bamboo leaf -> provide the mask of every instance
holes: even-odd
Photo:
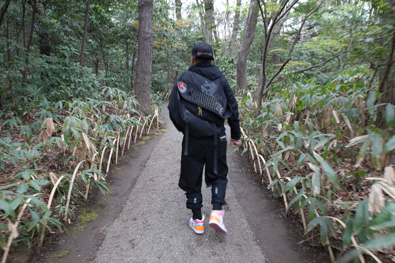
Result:
[[[379,214],[384,207],[385,205],[385,200],[380,184],[376,183],[378,184],[374,184],[371,188],[371,191],[369,195],[369,203],[368,208],[370,213],[373,215]]]
[[[299,158],[297,164],[297,168],[299,169],[303,164],[306,157],[306,155],[302,153]]]
[[[3,216],[5,217],[9,215],[11,215],[13,218],[15,215],[15,211],[11,209],[10,203],[4,200],[5,199],[0,199],[0,210],[3,210],[4,211],[4,215]]]
[[[375,133],[377,134],[374,134],[373,138],[372,151],[372,155],[377,156],[381,155],[383,151],[383,140],[381,136],[382,135]]]
[[[315,212],[316,198],[312,198],[310,199],[309,214],[309,220],[311,221],[316,217]]]
[[[344,263],[349,262],[360,255],[361,254],[366,253],[366,250],[372,252],[388,248],[391,248],[395,246],[395,233],[389,233],[391,234],[381,235],[373,238],[361,246],[365,250],[359,249],[354,249],[349,252],[339,259],[338,263]]]
[[[370,138],[369,140],[365,140],[360,149],[358,153],[356,158],[356,162],[355,166],[358,167],[361,163],[365,156],[371,143]]]
[[[366,103],[368,111],[370,115],[373,115],[374,111],[374,106],[376,99],[376,92],[374,91],[370,91],[368,95],[368,97]]]
[[[354,219],[354,223],[353,234],[357,234],[361,232],[366,225],[368,224],[369,220],[368,200],[369,199],[365,199],[359,203],[356,209],[355,217]]]
[[[293,204],[301,199],[305,193],[303,192],[305,191],[301,191],[289,202],[288,209],[289,211],[289,209]]]
[[[321,165],[323,170],[333,185],[337,188],[339,187],[338,179],[336,173],[330,165],[318,154],[314,152],[313,153],[314,157],[319,161]]]
[[[387,166],[386,168],[385,166],[384,173],[384,178],[386,182],[390,185],[395,185],[395,169],[393,167],[389,166]]]
[[[308,163],[310,167],[314,172],[312,178],[312,187],[314,195],[320,194],[321,190],[321,174],[318,167],[317,166],[310,163]]]
[[[320,236],[321,242],[323,245],[327,245],[329,243],[328,236],[328,230],[326,222],[321,222],[320,225]]]
[[[343,248],[347,248],[350,245],[351,241],[352,234],[353,230],[353,221],[350,220],[347,224],[343,234]]]
[[[29,187],[28,186],[27,184],[21,184],[17,187],[16,191],[17,193],[22,194],[26,193],[27,192]]]
[[[386,229],[395,228],[395,216],[392,216],[390,219],[390,221],[384,222],[380,224],[370,227],[372,230],[379,231],[383,229]]]
[[[363,136],[359,136],[351,139],[350,141],[346,146],[346,148],[350,147],[355,145],[366,141],[366,139],[370,136],[368,135],[361,135]]]
[[[292,179],[292,180],[287,183],[284,189],[284,192],[281,194],[284,194],[288,189],[290,190],[290,194],[292,195],[294,190],[295,185],[303,178],[301,177],[297,176],[293,178]]]
[[[387,125],[389,128],[393,128],[394,127],[394,123],[395,115],[394,105],[390,104],[387,104],[386,109],[386,121]]]
[[[369,227],[373,230],[379,230],[382,228],[381,225],[385,224],[394,220],[395,220],[395,215],[393,214],[395,210],[395,204],[387,202],[385,206],[381,211],[380,214],[377,215],[370,224]]]
[[[395,135],[394,135],[389,139],[391,140],[388,140],[384,147],[383,152],[384,153],[390,152],[391,151],[395,149]]]

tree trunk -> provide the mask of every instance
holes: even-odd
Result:
[[[97,77],[99,73],[99,67],[100,59],[98,58],[96,58],[95,67],[95,73]]]
[[[258,85],[254,93],[254,101],[257,102],[257,103],[260,108],[262,101],[261,103],[263,91],[264,90],[267,78],[266,71],[267,55],[270,49],[272,42],[274,39],[280,32],[290,12],[288,10],[288,12],[284,14],[283,18],[277,21],[272,20],[271,30],[269,30],[268,34],[265,35],[265,45],[262,62],[260,72],[259,78]],[[264,23],[267,25],[268,23],[269,22]],[[267,19],[266,17],[263,19]]]
[[[45,6],[42,2],[38,2],[37,1],[35,10],[39,16],[40,17],[38,25],[39,45],[40,54],[43,55],[50,56],[51,52],[51,48],[49,40],[49,35],[48,30],[46,24],[41,20],[44,20],[46,16]]]
[[[36,0],[35,0],[32,2],[29,1],[29,3],[32,7],[32,15],[30,29],[29,34],[28,41],[25,48],[26,63],[26,67],[29,61],[29,57],[30,49],[32,42],[35,25],[36,9]],[[23,72],[23,80],[26,80],[27,78],[27,68],[25,68]]]
[[[181,0],[175,0],[176,14],[176,18],[177,20],[181,20],[182,19],[181,10],[182,4]]]
[[[389,103],[390,104],[395,105],[395,76],[393,67],[395,54],[395,32],[392,32],[389,48],[388,58],[386,58],[384,67],[381,68],[378,73],[379,75],[379,91],[381,96],[378,102],[380,104],[385,103],[385,104]],[[393,14],[390,10],[394,10],[395,6],[395,0],[391,0],[387,2],[389,2],[390,8],[383,13],[380,22],[381,26],[390,26],[392,29],[395,25],[395,22],[393,18]],[[385,106],[381,106],[378,110],[377,115],[377,120],[375,124],[379,127],[384,129],[388,128],[386,122],[386,117]],[[395,154],[391,157],[394,158]]]
[[[395,31],[392,36],[391,50],[387,59],[386,64],[383,71],[379,73],[379,91],[381,95],[378,104],[390,104],[395,105],[395,76],[394,71],[392,67],[394,63],[395,39]],[[386,121],[386,106],[379,106],[377,113],[377,119],[375,123],[380,128],[384,129],[388,128]],[[391,127],[392,129],[395,127]]]
[[[256,25],[259,12],[258,11],[258,4],[257,0],[251,0],[249,10],[246,27],[244,33],[243,37],[243,41],[240,47],[237,58],[237,86],[238,90],[247,90],[247,86],[246,65],[247,59],[250,47],[254,38]]]
[[[139,0],[139,8],[138,45],[138,53],[136,69],[135,91],[136,97],[139,103],[139,110],[147,116],[152,114],[150,95],[152,78],[152,39],[153,41],[152,29],[153,0]]]
[[[23,0],[22,3],[22,26],[21,24],[22,30],[22,40],[24,49],[26,49],[26,33],[25,24],[26,8],[26,0]]]
[[[129,38],[130,37],[126,36],[126,59],[125,68],[128,75],[129,73],[129,61],[130,59],[129,56],[130,58],[129,53]]]
[[[132,61],[131,76],[131,80],[130,78],[131,84],[131,90],[135,89],[134,88],[134,80],[133,76],[135,75],[136,57],[136,48],[133,49],[132,57]]]
[[[28,41],[25,50],[27,54],[26,55],[28,56],[32,42],[33,36],[35,25],[35,20],[36,10],[35,12],[36,6],[36,1],[34,0],[34,1],[30,3],[32,7],[32,15],[30,28]]]
[[[240,12],[241,0],[237,0],[236,8],[234,18],[234,22],[233,26],[232,35],[230,40],[229,51],[230,56],[233,57],[235,49],[235,44],[239,28]]]
[[[86,5],[85,16],[84,27],[83,38],[81,47],[80,62],[80,66],[83,67],[84,63],[85,53],[86,43],[88,31],[89,12],[90,4],[90,0],[87,0]]]
[[[4,17],[9,5],[11,0],[6,0],[6,1],[1,9],[0,14],[0,24],[1,26]]]
[[[7,42],[6,40],[7,56],[7,61],[9,65],[12,60],[12,56],[10,42],[11,42],[9,36],[9,24],[7,20],[5,24],[6,28],[6,36]]]
[[[224,50],[228,49],[227,48],[228,36],[228,26],[230,13],[229,10],[229,0],[226,0],[226,10],[224,22]]]
[[[204,6],[205,14],[204,18],[205,38],[205,42],[212,44],[213,42],[213,38],[214,18],[213,14],[214,10],[214,5],[213,0],[204,0]]]

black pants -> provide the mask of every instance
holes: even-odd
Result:
[[[203,169],[205,169],[205,182],[208,187],[212,185],[212,197],[211,204],[226,204],[225,199],[225,192],[226,192],[228,168],[226,158],[227,143],[225,135],[218,137],[218,145],[214,146],[214,137],[206,138],[195,138],[189,135],[188,148],[188,154],[184,155],[185,140],[185,136],[182,144],[181,173],[179,183],[179,187],[186,192],[187,199],[186,206],[192,210],[200,209],[202,206],[202,193],[201,193]],[[215,157],[216,159],[216,170],[215,167]]]

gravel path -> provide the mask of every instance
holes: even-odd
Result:
[[[119,262],[222,262],[267,262],[261,249],[254,240],[254,236],[240,205],[235,196],[235,192],[231,181],[229,182],[226,199],[228,204],[224,219],[228,229],[228,235],[218,234],[207,225],[203,235],[197,235],[188,227],[188,221],[192,213],[184,207],[186,199],[182,190],[177,187],[180,164],[182,134],[177,131],[169,120],[166,107],[163,107],[162,118],[166,122],[167,130],[161,137],[143,169],[118,218],[109,225],[104,231],[104,240],[98,250],[94,262],[98,263]],[[203,212],[206,216],[207,224],[211,206],[210,190],[204,186],[203,191]],[[232,173],[232,165],[229,172]]]

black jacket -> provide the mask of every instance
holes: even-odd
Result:
[[[224,91],[227,98],[228,103],[233,111],[232,116],[228,118],[228,122],[231,129],[231,138],[236,140],[240,139],[241,134],[240,130],[239,119],[238,105],[231,88],[226,78],[218,68],[214,65],[208,62],[202,62],[190,67],[188,70],[196,73],[208,79],[213,81],[219,78],[220,80],[220,84]]]

